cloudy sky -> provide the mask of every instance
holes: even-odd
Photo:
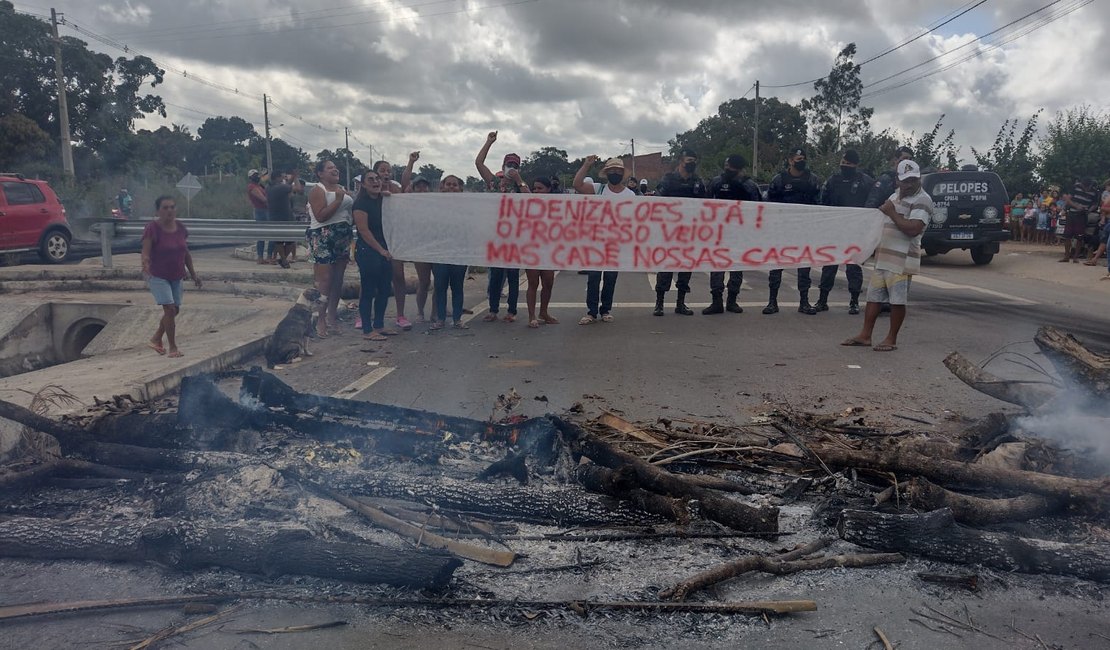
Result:
[[[365,161],[383,156],[401,162],[412,149],[452,174],[474,174],[473,158],[489,130],[501,131],[491,162],[510,150],[524,155],[548,144],[568,150],[570,156],[623,154],[634,137],[638,154],[666,149],[666,141],[714,112],[721,102],[747,94],[757,78],[765,95],[795,102],[813,93],[812,83],[772,89],[826,75],[838,50],[855,41],[861,62],[900,44],[976,4],[968,13],[862,68],[866,104],[875,108],[872,127],[921,132],[930,129],[942,112],[969,159],[969,146],[988,147],[1003,120],[1045,110],[1044,122],[1059,110],[1082,103],[1106,104],[1094,94],[1110,71],[1107,49],[1110,2],[1082,0],[1007,0],[892,3],[887,0],[844,0],[757,2],[745,0],[339,0],[326,3],[290,0],[55,0],[52,4],[74,25],[156,60],[170,71],[158,91],[168,104],[169,122],[196,127],[211,115],[240,115],[262,129],[262,92],[274,97],[273,132],[311,153],[343,145],[343,127],[355,134],[350,147]],[[61,33],[83,38],[94,48],[118,57],[123,52],[64,26]],[[49,14],[50,0],[14,1],[17,10]],[[975,40],[1047,5],[1052,6],[996,34]],[[894,87],[944,67],[950,68],[899,88]],[[162,121],[146,119],[140,128],[157,128]],[[240,89],[239,95],[212,85]]]

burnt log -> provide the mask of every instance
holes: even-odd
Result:
[[[549,486],[541,488],[468,482],[444,478],[433,479],[423,476],[360,474],[330,475],[318,479],[332,487],[353,495],[404,500],[422,504],[432,504],[443,510],[495,520],[563,526],[613,526],[658,524],[664,521],[661,517],[647,513],[615,498],[592,494],[580,488],[565,486]]]
[[[966,384],[978,391],[1002,401],[1024,407],[1029,411],[1033,411],[1055,397],[1058,391],[1054,388],[1040,384],[1011,380],[1006,380],[987,372],[967,359],[957,352],[952,352],[942,361],[950,372]]]
[[[775,532],[778,528],[778,508],[769,506],[753,507],[731,499],[686,480],[681,476],[652,465],[633,455],[616,449],[600,440],[580,427],[554,416],[552,420],[566,441],[575,452],[611,469],[619,469],[626,466],[634,470],[635,479],[639,487],[654,492],[678,498],[697,499],[700,516],[722,524],[732,529],[753,532]]]
[[[1096,479],[1079,479],[1037,472],[990,467],[907,452],[895,448],[881,451],[854,450],[828,444],[810,446],[828,465],[871,469],[899,474],[922,476],[943,485],[955,484],[1038,494],[1099,512],[1110,506],[1110,478]]]
[[[909,553],[959,564],[988,566],[1002,570],[1026,573],[1064,575],[1102,582],[1110,582],[1110,544],[1074,544],[1019,537],[1012,534],[967,528],[956,523],[950,509],[940,509],[928,513],[902,515],[853,510],[843,511],[837,527],[841,538],[852,543],[882,551]]]
[[[644,490],[638,487],[633,469],[626,467],[614,471],[591,463],[585,463],[576,467],[574,473],[575,479],[589,491],[604,494],[626,500],[638,509],[654,514],[682,525],[687,525],[690,521],[690,512],[683,501]]]
[[[312,418],[331,417],[351,418],[368,427],[392,432],[394,436],[404,433],[424,435],[439,439],[448,434],[457,439],[482,440],[516,445],[543,465],[557,457],[554,429],[547,418],[534,418],[513,424],[501,424],[413,409],[299,392],[259,367],[254,367],[244,375],[240,392],[240,401],[255,401],[268,408],[279,408],[290,414],[298,414]]]
[[[1033,339],[1040,350],[1053,364],[1066,384],[1079,388],[1087,397],[1092,398],[1103,406],[1110,397],[1110,358],[1090,351],[1072,335],[1052,326],[1042,326]]]
[[[187,571],[216,566],[264,576],[305,575],[356,582],[419,588],[441,588],[447,585],[454,571],[463,562],[447,554],[434,551],[419,552],[314,538],[307,530],[267,525],[240,527],[165,520],[137,520],[133,521],[81,520],[60,521],[51,519],[18,517],[0,521],[0,555],[44,560],[71,559],[118,562],[137,562],[152,561],[183,571]]]
[[[983,498],[963,494],[943,488],[921,477],[916,477],[904,485],[902,497],[910,506],[918,510],[929,511],[947,508],[951,510],[956,521],[967,525],[980,526],[1012,521],[1023,521],[1053,513],[1061,509],[1062,500],[1035,494],[1026,494],[1008,498]]]

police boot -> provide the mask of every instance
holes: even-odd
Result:
[[[743,313],[743,308],[738,304],[737,300],[738,294],[733,292],[729,292],[725,308],[729,313]]]
[[[848,313],[851,315],[857,315],[860,313],[859,302],[859,292],[852,292],[850,297],[850,301],[848,309]]]
[[[810,304],[808,300],[808,291],[800,291],[800,300],[798,310],[799,313],[803,313],[809,315],[814,315],[817,313],[817,309]]]
[[[769,300],[767,305],[763,308],[762,312],[764,315],[768,315],[778,313],[779,309],[777,302],[777,289],[771,289],[769,295]]]
[[[657,297],[653,314],[655,316],[664,316],[664,304],[665,292],[661,291],[657,291]]]
[[[819,295],[817,302],[813,305],[814,309],[818,312],[828,311],[829,309],[827,302],[829,294],[828,290],[821,289]]]
[[[703,315],[719,314],[724,313],[724,306],[721,294],[716,292],[711,294],[711,304],[702,310]]]
[[[684,300],[687,292],[683,291],[678,291],[674,313],[684,315],[692,315],[694,314],[693,310],[686,306]]]

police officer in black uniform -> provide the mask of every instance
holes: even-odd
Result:
[[[697,155],[693,150],[684,149],[681,153],[676,170],[664,175],[657,190],[657,196],[700,198],[706,197],[706,189],[701,179],[696,175]],[[676,284],[678,292],[675,308],[675,314],[693,315],[694,311],[685,305],[685,298],[690,290],[689,282],[693,272],[679,272]],[[674,276],[674,272],[659,272],[657,276],[655,288],[657,298],[653,315],[664,316],[664,301],[666,292],[670,290]]]
[[[900,160],[913,159],[913,151],[907,146],[901,146],[891,156],[889,169],[880,174],[874,182],[871,190],[868,195],[863,207],[872,208],[880,208],[897,188],[895,168]]]
[[[839,172],[830,176],[822,189],[820,200],[821,205],[841,207],[864,207],[875,180],[858,169],[860,158],[857,151],[849,149],[843,152]],[[859,314],[859,298],[862,288],[863,273],[861,266],[854,264],[847,264],[845,268],[850,295],[849,314]],[[838,265],[828,265],[823,267],[819,284],[819,297],[814,307],[819,312],[828,310],[827,299],[835,284]]]
[[[747,167],[747,162],[741,154],[732,154],[726,158],[723,173],[712,180],[707,190],[708,196],[717,199],[741,201],[761,201],[761,193],[758,186],[744,171]],[[726,311],[733,313],[742,313],[743,309],[736,301],[743,281],[743,271],[729,271],[727,305],[722,299],[725,288],[724,271],[713,271],[710,275],[711,304],[702,311],[703,315],[720,314]]]
[[[768,189],[768,202],[814,205],[818,203],[821,184],[820,178],[808,170],[806,164],[806,151],[800,147],[793,150],[789,156],[787,168],[773,178]],[[797,268],[798,284],[800,295],[798,312],[810,315],[817,314],[816,309],[808,302],[808,293],[811,286],[810,268]],[[779,311],[777,298],[782,278],[782,269],[776,269],[769,272],[769,301],[762,314],[773,314]]]

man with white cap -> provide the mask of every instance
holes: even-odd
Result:
[[[618,272],[614,270],[587,270],[587,315],[580,318],[579,325],[590,325],[599,319],[603,322],[612,322],[613,318],[611,312]],[[623,184],[625,173],[625,164],[621,158],[610,158],[603,167],[602,172],[607,184],[595,183],[587,177],[588,170],[597,162],[597,155],[590,155],[585,158],[574,179],[574,189],[580,194],[615,195],[635,196],[635,192]]]
[[[921,247],[922,235],[928,225],[934,206],[932,199],[922,188],[920,167],[913,160],[901,160],[896,166],[897,191],[879,208],[888,219],[884,221],[882,235],[875,256],[876,260],[867,291],[864,325],[859,334],[842,342],[844,346],[872,346],[872,335],[883,301],[891,304],[890,329],[885,339],[871,348],[876,351],[887,352],[897,350],[897,336],[906,316],[909,288],[912,276],[920,270]]]

